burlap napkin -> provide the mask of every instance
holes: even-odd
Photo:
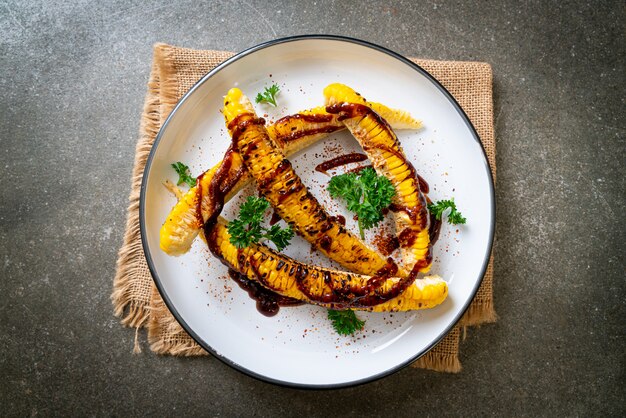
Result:
[[[229,52],[215,51],[202,51],[157,44],[154,48],[154,58],[141,123],[139,140],[137,144],[124,242],[119,253],[112,297],[116,315],[121,317],[122,324],[140,329],[146,326],[151,349],[156,353],[187,356],[208,354],[181,327],[168,310],[155,287],[142,250],[139,228],[139,199],[141,180],[147,157],[160,127],[179,99],[206,73],[233,54]],[[487,63],[438,61],[411,59],[426,69],[450,91],[468,115],[478,132],[487,152],[489,162],[495,177],[495,147],[493,126],[492,79],[491,67]],[[440,371],[457,372],[461,369],[459,358],[460,327],[496,321],[493,305],[493,260],[491,260],[482,284],[470,307],[461,321],[436,347],[415,362],[412,366]],[[136,339],[135,352],[141,351]]]

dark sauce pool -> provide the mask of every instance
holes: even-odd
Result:
[[[256,306],[258,311],[265,316],[271,317],[276,315],[279,311],[281,307],[302,305],[304,303],[298,300],[280,295],[264,287],[257,282],[249,279],[243,275],[229,268],[229,277],[238,284],[240,288],[241,288],[247,292],[250,298],[256,301]]]

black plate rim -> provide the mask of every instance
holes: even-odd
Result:
[[[445,87],[423,68],[399,54],[384,47],[362,40],[350,37],[331,35],[312,34],[286,37],[265,42],[247,49],[226,60],[208,73],[201,79],[181,98],[165,121],[160,129],[154,142],[145,166],[141,185],[139,214],[142,245],[148,266],[160,295],[174,317],[191,337],[203,348],[224,363],[245,374],[262,381],[286,387],[305,389],[333,389],[357,386],[383,378],[402,369],[424,355],[443,339],[462,317],[470,305],[484,278],[492,250],[495,231],[495,225],[496,203],[494,182],[492,172],[486,152],[475,128],[467,115],[456,100]],[[238,364],[215,351],[210,345],[197,335],[191,327],[184,321],[164,289],[155,266],[148,246],[146,242],[145,205],[147,181],[154,155],[170,121],[182,105],[195,90],[215,74],[234,62],[257,51],[279,44],[294,42],[304,40],[327,40],[347,42],[367,47],[384,53],[406,64],[431,81],[450,101],[461,116],[483,152],[484,162],[487,166],[489,175],[488,179],[492,205],[492,217],[490,225],[488,251],[483,262],[479,279],[471,293],[471,297],[459,313],[432,343],[409,359],[384,371],[368,377],[347,382],[328,384],[307,384],[284,381],[259,374]]]

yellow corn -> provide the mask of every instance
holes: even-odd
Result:
[[[198,218],[196,211],[197,199],[197,185],[182,196],[170,212],[163,225],[160,230],[160,246],[162,250],[172,255],[179,255],[187,251],[196,235],[203,223]],[[203,175],[201,182],[210,182],[217,168],[216,166]],[[195,230],[196,234],[192,236],[187,232],[191,230]]]
[[[425,200],[420,191],[417,176],[413,166],[409,163],[395,134],[389,125],[378,114],[367,108],[367,101],[359,94],[349,87],[335,82],[324,89],[324,93],[327,105],[338,105],[333,112],[345,112],[344,116],[350,116],[342,120],[348,129],[358,141],[367,154],[373,166],[378,173],[387,177],[394,185],[396,192],[393,203],[402,208],[407,208],[395,213],[396,229],[401,242],[407,243],[401,246],[402,257],[409,269],[418,263],[419,272],[429,272],[432,258],[428,230],[428,220]],[[349,107],[355,103],[354,111]],[[341,104],[346,104],[342,109]]]
[[[312,109],[303,111],[296,114],[286,116],[278,120],[267,128],[269,135],[287,156],[307,147],[312,144],[326,137],[333,132],[346,129],[342,122],[338,120],[337,116],[326,113],[324,106]]]
[[[325,107],[319,107],[282,118],[267,128],[270,136],[288,157],[296,152],[328,136],[330,132],[346,128],[337,116],[326,113]],[[180,255],[186,253],[190,248],[202,225],[212,214],[210,210],[212,206],[211,198],[208,193],[202,193],[202,222],[196,212],[198,193],[197,187],[193,187],[177,203],[170,212],[160,230],[160,248],[169,255]],[[384,114],[386,119],[397,129],[416,129],[421,127],[421,123],[406,112],[389,108],[381,104],[370,103],[373,109]],[[248,173],[244,172],[230,193],[226,196],[227,200],[248,184],[252,180]],[[213,175],[222,163],[218,163],[215,167],[205,172],[200,182],[201,190],[206,191],[210,185]],[[299,116],[317,116],[328,121],[311,122]],[[236,172],[242,165],[241,161],[235,158],[231,167],[231,172]]]
[[[389,108],[386,106],[379,103],[367,102],[367,105],[391,125],[393,129],[401,130],[406,129],[421,129],[422,125],[421,121],[414,119],[410,114],[410,113],[403,110]]]
[[[374,274],[386,265],[386,261],[375,251],[361,241],[333,218],[329,216],[313,195],[309,192],[284,155],[268,135],[263,123],[257,119],[250,103],[239,89],[233,87],[224,99],[224,115],[235,144],[243,158],[244,164],[256,182],[259,190],[273,206],[278,215],[292,226],[296,232],[313,245],[321,252],[350,270],[365,274]]]
[[[365,289],[371,276],[344,272],[303,264],[262,245],[253,244],[240,250],[230,243],[230,237],[224,219],[220,218],[207,239],[211,242],[211,250],[231,268],[253,280],[282,295],[322,306],[333,308],[365,310],[381,312],[386,311],[403,311],[430,308],[439,304],[446,298],[448,291],[447,283],[437,276],[428,276],[417,280],[396,297],[372,306],[358,302],[364,300],[355,296],[353,292]],[[401,278],[387,278],[375,292],[388,292]],[[345,294],[347,299],[336,301],[324,301],[322,295]]]

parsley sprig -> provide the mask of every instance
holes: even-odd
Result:
[[[340,310],[342,311],[328,309],[328,317],[337,333],[341,335],[349,335],[354,333],[359,330],[363,329],[365,322],[357,317],[354,311],[350,310]]]
[[[444,213],[450,208],[447,218],[449,223],[454,224],[466,224],[466,218],[458,211],[455,203],[453,199],[448,200],[440,200],[434,203],[428,204],[428,210],[433,214],[434,214],[437,220],[441,220]]]
[[[361,238],[364,239],[364,230],[369,229],[378,224],[383,218],[382,210],[390,205],[392,197],[395,195],[395,190],[390,180],[383,176],[378,176],[373,168],[367,168],[357,173],[347,173],[332,177],[328,185],[328,191],[333,198],[342,198],[346,201],[348,210],[356,213],[358,217],[358,224]]]
[[[256,103],[267,103],[272,105],[275,107],[277,106],[276,97],[280,90],[278,84],[274,84],[269,87],[265,88],[263,93],[258,93],[255,99]]]
[[[249,196],[246,201],[241,204],[238,218],[229,222],[227,227],[230,235],[230,242],[238,248],[243,248],[255,243],[265,240],[272,241],[278,250],[281,251],[287,246],[294,235],[294,231],[290,227],[282,228],[278,225],[272,225],[269,229],[261,226],[266,210],[271,206],[265,198],[252,196]]]
[[[189,185],[189,187],[196,187],[196,179],[190,175],[189,167],[181,162],[178,162],[170,164],[179,176],[177,184],[178,185],[185,183]]]

